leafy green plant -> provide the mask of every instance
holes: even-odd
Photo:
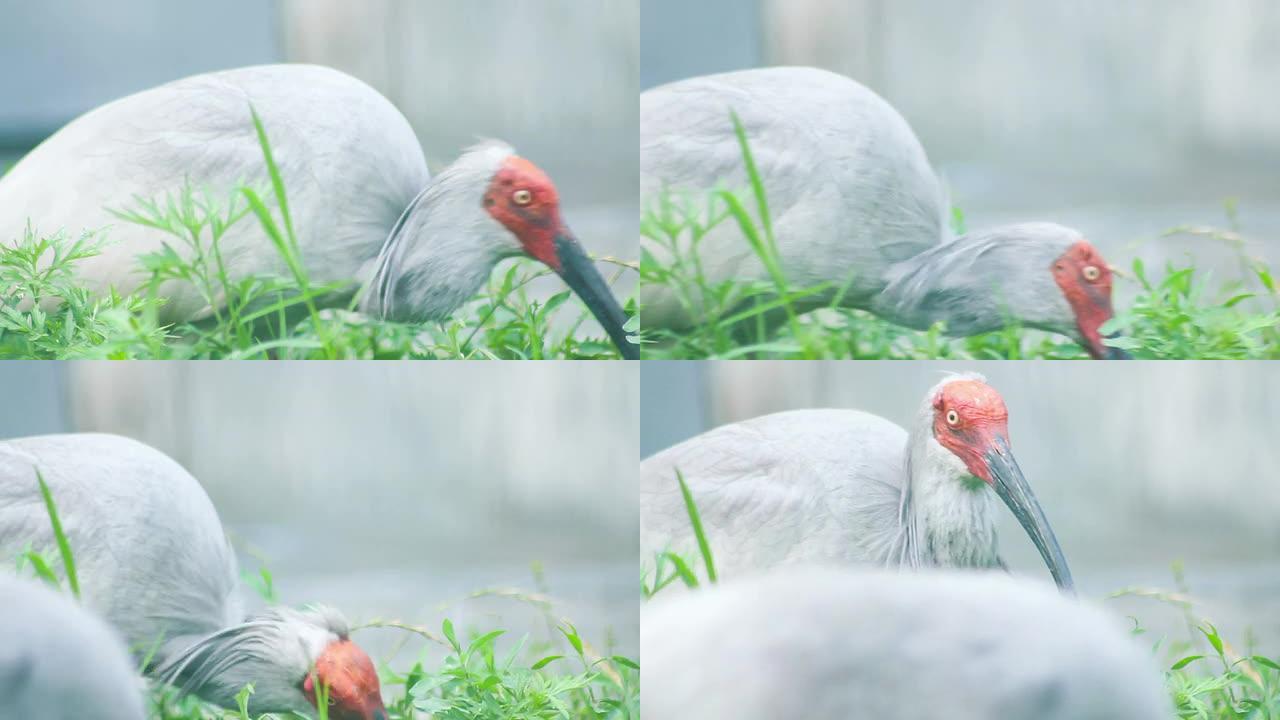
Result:
[[[698,319],[698,325],[680,332],[650,327],[641,332],[645,359],[756,358],[801,359],[1086,359],[1085,350],[1066,339],[1026,330],[1013,323],[1000,331],[964,338],[948,338],[941,322],[922,332],[898,326],[863,311],[840,307],[847,289],[824,284],[797,288],[782,271],[766,191],[740,121],[730,114],[749,184],[743,193],[712,187],[701,195],[673,191],[658,194],[644,210],[640,233],[650,244],[641,250],[640,281],[643,286],[661,286],[685,316]],[[1133,261],[1133,277],[1118,280],[1137,284],[1135,300],[1104,327],[1104,332],[1120,331],[1125,337],[1107,341],[1143,359],[1280,358],[1280,298],[1269,266],[1248,254],[1237,231],[1198,227],[1172,228],[1165,236],[1188,233],[1226,241],[1238,256],[1246,282],[1229,282],[1216,286],[1197,276],[1194,266],[1167,265],[1161,278],[1150,278],[1140,260]],[[710,281],[698,250],[712,230],[726,222],[734,223],[750,255],[764,270],[767,281]],[[952,208],[951,224],[958,233],[966,228],[960,208]],[[1228,205],[1228,220],[1234,224],[1234,205]]]

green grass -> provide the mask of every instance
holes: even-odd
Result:
[[[270,183],[265,188],[237,187],[221,195],[187,185],[155,198],[136,198],[133,206],[112,211],[122,221],[148,227],[168,237],[162,250],[139,257],[138,273],[148,280],[132,295],[98,294],[80,284],[76,268],[112,242],[99,233],[42,235],[29,228],[13,247],[0,245],[0,359],[108,358],[113,359],[615,359],[621,356],[606,337],[588,337],[579,331],[590,313],[567,289],[542,301],[529,295],[529,283],[553,273],[542,265],[519,258],[495,267],[486,288],[444,322],[417,324],[387,322],[356,312],[355,281],[316,285],[307,274],[289,208],[288,195],[265,130],[254,113],[255,129]],[[221,240],[231,228],[242,222],[259,223],[287,270],[287,274],[230,278],[221,251]],[[173,324],[160,321],[165,299],[177,285],[193,291],[207,308],[200,320]],[[610,282],[639,269],[636,263],[601,257],[617,268]],[[334,297],[352,297],[344,306],[332,307]],[[625,307],[635,317],[634,299]]]
[[[1173,563],[1174,590],[1131,586],[1114,592],[1105,598],[1137,597],[1176,607],[1184,620],[1186,631],[1183,637],[1155,639],[1152,646],[1152,655],[1163,670],[1164,682],[1177,717],[1190,720],[1280,720],[1280,655],[1269,657],[1258,653],[1249,642],[1239,650],[1220,634],[1213,622],[1196,612],[1196,601],[1188,592],[1182,563]],[[691,591],[717,582],[712,552],[694,499],[678,469],[675,478],[680,486],[700,558],[689,558],[668,550],[655,553],[651,566],[641,568],[641,594],[646,601],[678,582]],[[1136,617],[1131,617],[1134,636],[1146,636],[1148,632]]]
[[[785,277],[776,244],[767,196],[743,128],[735,114],[732,118],[750,187],[740,193],[717,187],[701,195],[672,192],[658,195],[644,211],[640,234],[661,251],[662,260],[642,247],[639,279],[643,286],[662,286],[689,316],[703,319],[698,327],[678,332],[646,327],[641,333],[644,359],[759,358],[794,359],[1086,359],[1085,350],[1068,339],[1011,325],[999,331],[965,338],[948,338],[941,322],[922,332],[895,325],[864,311],[840,307],[846,288],[824,285],[796,287]],[[1136,258],[1126,272],[1116,272],[1117,295],[1128,284],[1136,296],[1103,330],[1121,332],[1124,338],[1108,342],[1125,349],[1138,359],[1280,359],[1280,297],[1270,266],[1247,253],[1237,227],[1234,203],[1227,203],[1228,228],[1177,226],[1161,237],[1190,234],[1232,249],[1239,261],[1241,280],[1219,282],[1189,264],[1169,264],[1154,274]],[[708,277],[696,250],[711,230],[726,222],[733,224],[766,272],[767,280],[712,282]],[[952,215],[957,234],[965,231],[963,213],[954,208]],[[827,298],[815,311],[816,298]]]
[[[639,665],[636,659],[592,648],[569,619],[554,614],[554,601],[543,592],[531,593],[509,589],[479,591],[470,597],[491,596],[532,604],[540,610],[547,627],[555,630],[548,638],[534,639],[525,634],[500,651],[499,642],[508,632],[503,629],[472,629],[463,636],[446,617],[438,635],[427,629],[395,621],[372,621],[352,628],[353,632],[371,628],[393,628],[447,650],[443,661],[429,663],[427,647],[410,667],[397,669],[381,663],[379,673],[390,720],[639,720]],[[148,720],[271,720],[283,717],[270,714],[252,716],[246,709],[254,690],[251,684],[238,694],[239,710],[228,710],[209,705],[193,697],[178,698],[172,688],[148,681],[147,693]],[[79,588],[71,545],[64,532],[54,499],[37,468],[37,476],[70,594],[79,599]],[[29,547],[17,557],[19,573],[28,573],[59,590],[63,590],[53,559]],[[274,578],[263,565],[250,583],[268,602],[275,602]],[[327,720],[326,686],[320,685],[317,692],[318,720]],[[541,585],[541,572],[535,569],[535,583]],[[139,667],[146,667],[151,659],[149,652]]]

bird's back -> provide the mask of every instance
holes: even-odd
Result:
[[[642,558],[651,565],[654,553],[670,548],[685,557],[697,558],[696,545],[676,476],[677,469],[690,488],[708,536],[718,571],[726,577],[802,561],[889,564],[901,549],[902,538],[898,521],[907,434],[902,428],[878,416],[854,410],[825,409],[782,412],[716,428],[649,457],[641,463],[640,489]]]
[[[427,182],[428,174],[420,146],[407,121],[389,101],[364,83],[332,69],[303,65],[268,65],[204,74],[180,80],[109,103],[78,118],[37,147],[0,180],[0,242],[13,246],[29,222],[44,236],[60,231],[74,239],[87,231],[100,231],[107,244],[102,254],[80,265],[84,279],[98,291],[112,285],[126,293],[145,280],[136,257],[160,250],[164,241],[188,256],[183,240],[120,219],[110,212],[136,209],[138,197],[149,199],[178,194],[186,184],[224,207],[234,198],[242,210],[246,202],[234,192],[242,183],[268,191],[269,179],[252,120],[250,103],[261,117],[287,189],[293,221],[314,284],[354,278],[363,262],[374,258],[401,213]],[[251,272],[284,274],[287,269],[252,214],[235,225],[221,241],[222,254],[233,276]],[[203,310],[204,302],[181,286],[171,287],[170,318],[186,318]]]
[[[1134,644],[1126,627],[1103,611],[1064,597],[1048,586],[996,574],[902,573],[793,568],[750,580],[651,601],[642,618],[641,651],[645,661],[641,695],[646,719],[771,720],[775,718],[913,720],[1160,720],[1174,716],[1147,651]]]
[[[784,268],[793,287],[829,282],[847,288],[846,297],[860,301],[884,287],[883,274],[891,265],[939,243],[943,236],[944,194],[920,144],[902,116],[875,93],[849,78],[818,69],[784,67],[735,72],[688,79],[646,91],[641,97],[641,180],[644,209],[653,208],[663,191],[700,199],[715,187],[743,190],[749,186],[730,113],[735,112],[742,122],[766,191]],[[722,223],[702,241],[700,254],[711,280],[764,279],[763,270],[732,219]],[[653,286],[644,298],[647,324],[675,327],[682,323],[674,298]],[[642,242],[661,262],[670,256],[647,237]]]
[[[85,604],[117,627],[135,652],[143,655],[160,638],[206,634],[242,619],[243,611],[236,589],[238,574],[234,557],[212,503],[198,482],[176,462],[151,447],[116,435],[68,434],[24,438],[0,442],[0,557],[12,568],[11,559],[29,547],[41,552],[59,568],[57,545],[37,480],[37,469],[48,485],[72,551]]]
[[[123,643],[101,620],[65,597],[32,581],[0,576],[0,665],[0,718],[54,720],[80,720],[91,717],[101,720],[143,720],[142,683],[133,671]]]

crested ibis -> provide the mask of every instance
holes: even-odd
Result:
[[[1037,548],[1059,587],[1073,590],[1070,570],[1051,528],[1014,457],[1008,435],[1006,406],[1000,394],[976,374],[947,376],[927,393],[910,433],[888,420],[861,411],[828,409],[781,412],[719,427],[656,454],[640,463],[641,544],[645,557],[669,549],[685,555],[695,551],[693,534],[676,474],[683,476],[698,507],[717,569],[725,576],[798,563],[866,564],[909,568],[936,566],[975,568],[1005,567],[998,554],[993,494],[1011,510]]]
[[[1148,652],[1136,645],[1116,617],[1039,585],[1005,576],[937,571],[907,575],[879,571],[807,567],[786,569],[652,601],[642,614],[641,649],[644,660],[640,695],[646,720],[772,720],[776,718],[914,720],[1163,720],[1175,716]]]
[[[26,547],[56,552],[55,540],[37,481],[37,470],[48,484],[76,562],[83,602],[113,625],[140,659],[153,652],[147,674],[223,707],[236,708],[236,694],[249,682],[255,686],[248,705],[253,713],[314,713],[318,682],[329,687],[329,717],[338,720],[386,720],[378,677],[368,656],[350,640],[346,621],[337,611],[320,606],[301,610],[274,606],[246,618],[238,588],[237,564],[215,509],[200,484],[176,462],[151,447],[116,435],[66,434],[0,441],[0,553],[12,556]]]
[[[1012,321],[1074,338],[1095,358],[1119,359],[1128,355],[1104,344],[1100,328],[1112,315],[1112,274],[1103,258],[1077,230],[1045,222],[1006,225],[953,236],[948,224],[949,204],[942,185],[906,120],[880,96],[849,78],[815,68],[779,67],[697,77],[651,89],[641,95],[641,194],[646,208],[664,193],[701,193],[726,185],[734,189],[747,186],[744,165],[730,112],[739,115],[767,195],[780,262],[794,286],[830,285],[828,292],[811,297],[811,307],[824,307],[838,298],[844,306],[863,309],[901,325],[923,330],[942,320],[949,335],[965,336],[1000,329]],[[729,280],[769,281],[768,273],[732,221],[719,223],[688,252],[696,252],[709,285]],[[699,322],[667,285],[642,286],[640,297],[645,326],[682,329]],[[670,251],[648,237],[643,247],[659,261],[670,260]]]
[[[69,597],[32,582],[0,574],[0,639],[0,718],[39,718],[43,720],[81,720],[87,716],[107,720],[144,720],[141,682],[133,670],[124,644],[102,620],[74,603]]]
[[[139,198],[152,199],[190,187],[217,195],[243,185],[268,186],[268,174],[252,121],[251,102],[265,125],[283,178],[305,268],[314,286],[347,281],[361,288],[361,308],[370,314],[405,322],[444,320],[482,287],[496,263],[511,256],[527,255],[549,266],[577,293],[626,358],[639,356],[623,328],[626,318],[606,283],[562,218],[557,188],[543,171],[500,141],[483,141],[431,178],[419,143],[406,118],[379,92],[346,74],[319,66],[274,65],[237,69],[186,78],[109,103],[71,122],[22,159],[0,182],[0,241],[11,245],[22,239],[29,223],[44,234],[103,231],[108,242],[100,254],[79,263],[82,280],[96,292],[132,292],[149,278],[137,258],[162,249],[167,240],[189,259],[193,251],[157,229],[123,221],[113,213],[134,208]],[[287,267],[260,224],[252,220],[235,223],[220,240],[221,255],[232,280],[255,274],[287,275]],[[162,288],[165,321],[201,319],[213,311],[190,284],[169,281]],[[353,295],[348,291],[325,299],[332,306],[346,305]]]

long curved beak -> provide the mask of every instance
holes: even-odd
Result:
[[[1129,360],[1133,358],[1129,353],[1122,349],[1103,345],[1102,359],[1113,360]],[[1104,337],[1108,339],[1120,337],[1119,333],[1113,333]]]
[[[639,359],[639,349],[637,345],[629,341],[624,326],[627,318],[604,279],[597,270],[594,263],[567,229],[563,228],[556,234],[554,242],[559,264],[556,270],[569,287],[577,294],[610,337],[624,359]]]
[[[1012,512],[1037,548],[1059,587],[1074,594],[1074,585],[1066,560],[1040,505],[1031,490],[1013,455],[1006,438],[997,436],[994,440],[994,448],[986,453],[985,459],[991,472],[994,489],[1000,498]]]

